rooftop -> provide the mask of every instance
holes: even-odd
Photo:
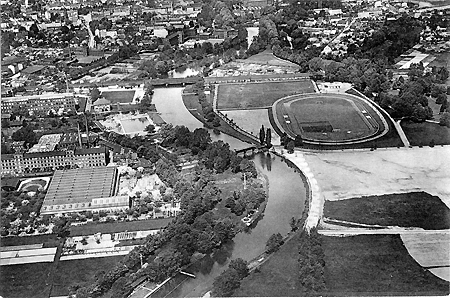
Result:
[[[54,174],[43,203],[43,207],[46,206],[67,204],[76,203],[91,203],[92,200],[98,198],[104,198],[114,196],[118,177],[116,167],[97,167],[95,168],[83,168],[71,170],[57,170]]]
[[[32,74],[40,71],[48,67],[44,65],[33,65],[35,66],[30,66],[22,70],[22,73],[27,74]]]

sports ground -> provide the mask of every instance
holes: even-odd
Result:
[[[309,80],[299,80],[295,81],[268,81],[258,82],[221,84],[218,86],[217,107],[219,110],[240,109],[269,108],[276,101],[281,98],[290,95],[314,92],[314,88],[313,83]]]
[[[272,109],[276,125],[281,132],[284,132],[292,138],[299,134],[306,141],[334,144],[350,142],[356,142],[379,136],[386,130],[387,126],[383,118],[370,103],[360,98],[353,95],[341,93],[329,93],[325,94],[315,93],[295,95],[283,98],[274,103]]]

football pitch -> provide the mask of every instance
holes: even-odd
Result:
[[[372,106],[362,100],[346,94],[330,94],[307,94],[285,98],[274,104],[274,109],[279,123],[284,131],[292,136],[301,135],[303,139],[308,140],[324,142],[343,142],[354,141],[369,137],[384,129],[383,122]]]
[[[217,104],[217,108],[220,110],[237,109],[249,109],[269,107],[277,100],[286,96],[296,94],[310,93],[314,92],[314,86],[310,80],[301,80],[297,81],[289,81],[275,82],[271,81],[261,82],[220,84],[218,87]]]

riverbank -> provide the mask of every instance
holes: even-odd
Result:
[[[182,99],[184,104],[189,113],[199,121],[207,128],[216,129],[219,131],[246,143],[257,145],[261,145],[253,139],[237,131],[233,128],[226,122],[220,117],[216,117],[220,120],[218,127],[213,127],[211,123],[208,123],[204,117],[203,111],[201,106],[196,95],[191,93],[186,94],[182,93]]]
[[[235,292],[234,297],[275,296],[299,296],[299,289],[297,280],[293,278],[298,272],[297,257],[298,259],[298,243],[302,230],[307,218],[311,201],[311,189],[306,176],[295,164],[278,152],[271,152],[279,157],[291,168],[299,174],[307,191],[306,199],[304,202],[304,208],[301,216],[298,220],[297,225],[298,230],[289,232],[283,239],[284,243],[279,250],[271,254],[264,253],[256,257],[249,262],[250,275],[243,280],[239,289]]]

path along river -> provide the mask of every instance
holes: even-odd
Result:
[[[196,275],[195,279],[179,274],[150,297],[200,297],[210,290],[214,280],[221,272],[227,268],[230,260],[240,258],[248,261],[256,257],[264,251],[267,240],[273,233],[281,233],[284,237],[290,230],[289,220],[293,217],[299,218],[302,214],[306,197],[306,190],[299,174],[292,169],[278,157],[273,154],[261,153],[253,157],[256,167],[269,178],[269,199],[264,214],[249,232],[241,232],[230,242],[226,244],[218,251],[212,255],[204,257],[200,263],[185,270]],[[164,120],[175,125],[184,125],[191,130],[204,126],[203,124],[190,114],[183,104],[181,96],[182,88],[161,88],[155,90],[152,100]],[[230,144],[232,149],[245,147],[249,145],[225,134],[217,136],[211,132],[211,136],[214,142],[219,139]]]

